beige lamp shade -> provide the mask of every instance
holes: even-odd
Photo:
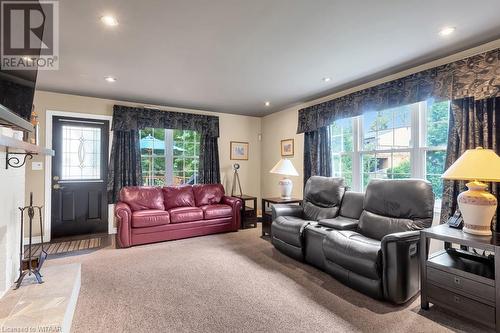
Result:
[[[297,171],[289,159],[281,159],[270,171],[270,173],[278,174],[282,175],[291,176],[297,176],[299,175]]]
[[[448,168],[442,176],[442,178],[450,180],[466,180],[477,181],[500,182],[500,158],[493,150],[476,147],[478,148],[468,150]]]

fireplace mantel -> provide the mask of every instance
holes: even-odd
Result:
[[[45,155],[54,156],[55,153],[54,150],[27,143],[27,142],[3,135],[0,135],[0,147],[2,146],[7,148],[18,149],[30,154],[37,155]]]

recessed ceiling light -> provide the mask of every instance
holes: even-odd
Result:
[[[118,21],[117,20],[114,16],[108,15],[104,16],[103,15],[100,19],[102,23],[108,26],[116,26],[118,25]]]
[[[264,104],[266,105],[264,106],[269,106],[272,104],[268,101],[267,100]]]
[[[110,83],[113,83],[117,81],[116,78],[110,76],[106,76],[108,77],[105,77],[105,80]]]
[[[446,27],[442,28],[439,32],[439,35],[442,36],[446,36],[451,35],[454,31],[455,33],[456,28],[454,27]]]
[[[324,82],[328,82],[331,81],[331,78],[329,77],[325,77],[322,79]]]

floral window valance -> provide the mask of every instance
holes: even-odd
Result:
[[[113,110],[113,115],[112,130],[121,131],[138,130],[148,128],[159,128],[185,130],[191,130],[199,132],[204,136],[213,137],[219,137],[219,117],[215,116],[166,111],[154,109],[131,107],[119,105],[114,105]]]
[[[414,103],[429,99],[442,100],[452,100],[467,97],[474,97],[478,99],[500,96],[500,48],[458,61],[423,71],[328,101],[299,110],[297,133],[309,132],[328,125],[339,119],[358,116],[367,111],[375,111]]]

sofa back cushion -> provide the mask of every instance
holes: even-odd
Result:
[[[339,211],[342,200],[346,187],[342,178],[337,178],[316,176],[312,176],[307,180],[304,192],[303,208],[305,219],[317,221],[323,219],[333,218],[337,216]]]
[[[346,191],[343,197],[340,209],[340,215],[345,217],[358,220],[360,217],[363,210],[364,193],[351,191]]]
[[[416,230],[420,230],[431,226],[433,217],[434,197],[431,184],[427,181],[419,179],[404,179],[392,180],[374,179],[369,184],[366,191],[363,203],[363,212],[360,218],[358,227],[360,232],[365,236],[381,240],[386,235],[391,233]]]
[[[124,202],[129,205],[132,211],[147,210],[152,209],[161,210],[165,210],[163,196],[161,188],[153,187],[149,187],[129,186],[127,187],[123,187],[120,191],[120,201]]]
[[[196,206],[201,206],[205,205],[218,204],[221,202],[224,195],[224,189],[222,184],[199,184],[197,185],[193,185],[193,190]]]
[[[164,203],[165,209],[168,210],[173,208],[182,207],[191,207],[195,206],[195,202],[193,190],[191,185],[186,185],[184,186],[173,186],[163,187]]]

